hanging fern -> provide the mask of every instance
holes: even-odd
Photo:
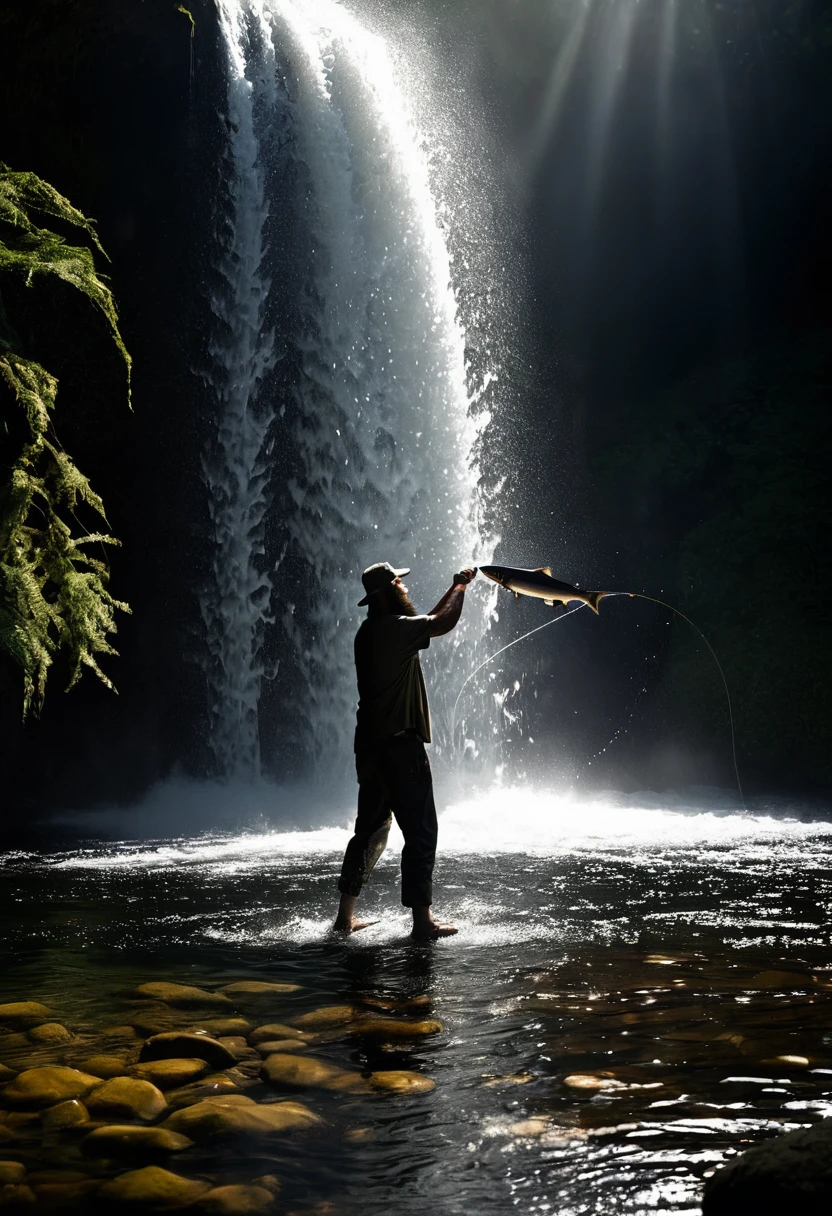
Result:
[[[104,532],[73,535],[76,506],[84,502],[107,523],[103,503],[57,441],[52,426],[58,382],[41,365],[19,354],[0,299],[0,399],[12,407],[3,423],[6,434],[22,434],[24,440],[12,463],[2,470],[0,490],[0,648],[23,670],[23,717],[42,706],[49,667],[59,651],[69,665],[69,688],[77,682],[85,666],[93,670],[109,689],[114,687],[99,665],[98,656],[116,654],[107,637],[116,632],[115,610],[129,611],[129,606],[114,599],[107,588],[109,572],[105,561],[87,552],[90,545],[118,545],[118,540]],[[29,173],[14,173],[0,163],[0,292],[8,276],[19,276],[31,287],[40,277],[60,279],[77,289],[104,315],[113,340],[126,365],[129,386],[130,358],[121,339],[112,293],[97,273],[92,250],[103,253],[92,223],[47,183]],[[69,245],[53,229],[37,226],[34,217],[69,227],[89,244]]]

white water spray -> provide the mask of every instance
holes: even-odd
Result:
[[[228,61],[231,234],[221,270],[228,288],[215,303],[223,334],[213,349],[226,384],[216,459],[206,466],[217,539],[216,594],[204,610],[211,650],[220,668],[214,729],[215,748],[225,772],[257,775],[262,633],[269,619],[271,584],[261,568],[268,474],[266,438],[276,410],[257,398],[258,386],[274,360],[274,341],[262,324],[269,283],[263,232],[269,211],[264,184],[261,112],[289,122],[299,185],[299,208],[309,250],[297,332],[286,337],[298,349],[300,378],[281,427],[295,454],[287,537],[306,575],[303,618],[294,608],[301,589],[281,586],[282,622],[307,694],[309,750],[319,773],[342,766],[351,743],[355,697],[351,642],[359,621],[360,571],[378,559],[412,567],[419,599],[443,590],[460,564],[487,561],[492,549],[482,529],[476,446],[487,415],[476,416],[467,388],[463,333],[451,280],[451,265],[431,186],[426,146],[410,120],[386,46],[334,0],[216,0]],[[486,625],[492,597],[481,591],[472,601],[464,624],[443,644],[442,669],[451,699]],[[445,738],[441,699],[433,698],[438,738]]]

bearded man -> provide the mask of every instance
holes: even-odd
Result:
[[[355,832],[347,847],[338,886],[342,896],[334,929],[348,933],[366,926],[354,919],[355,902],[385,847],[394,815],[404,837],[401,865],[403,905],[413,911],[413,936],[424,940],[456,934],[455,926],[439,923],[432,916],[432,878],[437,842],[437,823],[430,766],[424,745],[431,741],[430,713],[418,651],[428,648],[431,639],[449,633],[460,619],[466,587],[476,575],[476,569],[466,568],[454,576],[452,585],[429,614],[418,616],[401,579],[411,572],[382,562],[369,567],[361,575],[366,596],[358,603],[369,610],[355,637],[355,659],[359,698],[355,739],[356,768],[359,786]]]

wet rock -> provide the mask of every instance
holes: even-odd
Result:
[[[0,1050],[4,1055],[15,1052],[28,1050],[31,1046],[31,1041],[26,1033],[18,1032],[20,1033],[9,1033],[0,1035]]]
[[[757,1216],[777,1216],[791,1210],[802,1216],[827,1216],[832,1206],[832,1126],[825,1121],[815,1126],[787,1133],[757,1145],[714,1174],[706,1183],[702,1208],[703,1216],[735,1216],[739,1213],[753,1213]]]
[[[222,992],[209,992],[196,987],[168,982],[149,982],[139,986],[130,993],[131,996],[142,999],[158,1000],[178,1008],[192,1008],[204,1006],[228,1006],[231,1002]]]
[[[0,1208],[4,1211],[17,1211],[34,1207],[37,1201],[35,1194],[27,1184],[20,1184],[15,1186],[4,1187],[0,1189]]]
[[[810,1061],[808,1057],[796,1055],[779,1055],[774,1057],[763,1059],[760,1063],[770,1066],[784,1066],[794,1068],[808,1068]]]
[[[53,1022],[47,1022],[33,1028],[27,1033],[31,1042],[39,1044],[62,1044],[72,1041],[73,1035],[68,1029],[59,1023]]]
[[[143,1046],[140,1053],[140,1063],[148,1062],[164,1059],[198,1058],[215,1068],[232,1067],[236,1062],[235,1056],[217,1040],[206,1034],[170,1031],[154,1035]]]
[[[51,1106],[65,1100],[85,1097],[93,1088],[101,1083],[100,1078],[72,1068],[60,1066],[47,1066],[26,1069],[5,1087],[1,1096],[5,1104],[33,1109]]]
[[[369,1128],[352,1128],[345,1131],[343,1139],[349,1143],[364,1143],[372,1141],[375,1137],[374,1131]]]
[[[158,1088],[148,1081],[126,1077],[119,1077],[105,1082],[90,1093],[86,1100],[87,1109],[94,1118],[151,1120],[166,1110],[167,1104],[164,1096]]]
[[[0,1161],[0,1186],[18,1185],[23,1179],[26,1173],[25,1165],[12,1161]]]
[[[280,1181],[276,1175],[270,1174],[253,1179],[252,1185],[258,1186],[267,1190],[273,1195],[277,1195],[281,1189],[281,1185]]]
[[[301,985],[287,982],[239,981],[222,987],[220,991],[231,999],[248,998],[266,998],[301,991]]]
[[[247,1035],[251,1029],[251,1022],[243,1018],[233,1017],[231,1018],[218,1018],[201,1021],[197,1024],[191,1025],[188,1029],[193,1033],[203,1032],[218,1039],[224,1036],[232,1036]]]
[[[601,1074],[597,1075],[589,1074],[571,1074],[563,1078],[563,1084],[573,1089],[594,1091],[627,1088],[624,1083],[608,1075]]]
[[[4,1123],[0,1123],[0,1146],[7,1145],[17,1140],[18,1138],[17,1134],[14,1130]]]
[[[47,1130],[54,1131],[69,1127],[80,1125],[90,1121],[89,1112],[83,1103],[76,1099],[72,1099],[60,1103],[45,1111],[41,1117],[42,1126]]]
[[[249,1046],[245,1038],[241,1036],[226,1036],[217,1040],[233,1054],[238,1061],[248,1058],[252,1058],[256,1053]]]
[[[200,1216],[261,1216],[274,1211],[274,1196],[268,1189],[255,1185],[239,1185],[222,1186],[213,1189],[200,1199],[192,1210]]]
[[[308,1045],[303,1039],[280,1039],[259,1043],[255,1049],[258,1056],[263,1058],[275,1053],[302,1051],[306,1050]]]
[[[389,1070],[372,1073],[368,1080],[370,1085],[375,1091],[400,1094],[416,1094],[429,1092],[435,1088],[435,1082],[429,1078],[414,1072],[403,1070]]]
[[[90,1057],[81,1062],[83,1068],[97,1076],[107,1080],[125,1074],[129,1065],[126,1057],[110,1054],[103,1054]]]
[[[342,1089],[349,1086],[348,1078],[355,1077],[360,1080],[360,1076],[324,1060],[284,1053],[275,1053],[266,1058],[260,1070],[260,1077],[270,1084],[283,1088],[309,1088]]]
[[[305,1041],[312,1037],[301,1030],[285,1024],[277,1023],[271,1023],[258,1027],[249,1034],[248,1039],[252,1046],[268,1041],[294,1039]]]
[[[294,1027],[304,1030],[326,1029],[337,1026],[345,1025],[354,1019],[361,1011],[349,1006],[342,1005],[324,1007],[293,1018],[291,1023]]]
[[[204,1060],[197,1058],[173,1058],[136,1064],[129,1069],[129,1075],[150,1082],[162,1090],[178,1087],[194,1082],[205,1074],[208,1066]]]
[[[167,1092],[166,1096],[170,1110],[176,1110],[189,1106],[206,1098],[239,1094],[240,1086],[233,1080],[223,1074],[208,1076],[201,1081]]]
[[[37,1002],[28,1001],[26,1002],[19,1002],[0,1004],[0,1026],[18,1030],[25,1030],[48,1022],[54,1018],[55,1014],[53,1010]]]
[[[138,1036],[134,1026],[127,1024],[115,1025],[106,1028],[100,1032],[100,1038],[107,1040],[124,1040],[126,1041],[135,1040]]]
[[[109,1211],[118,1212],[121,1206],[134,1210],[138,1208],[148,1211],[157,1211],[181,1208],[193,1203],[211,1189],[210,1183],[199,1180],[188,1179],[160,1167],[151,1165],[140,1169],[129,1171],[102,1185],[99,1194],[100,1200],[110,1205]]]
[[[12,1080],[17,1074],[15,1070],[8,1067],[6,1065],[0,1064],[0,1085],[4,1084],[8,1081]]]
[[[171,1153],[180,1152],[192,1145],[193,1141],[187,1137],[162,1127],[149,1127],[116,1124],[97,1128],[88,1134],[80,1146],[84,1155],[95,1158],[113,1158],[124,1157],[148,1159],[163,1157]]]
[[[439,1033],[443,1030],[442,1024],[434,1019],[412,1022],[399,1019],[363,1016],[351,1022],[349,1029],[350,1034],[367,1037],[377,1037],[385,1039],[408,1039],[424,1037]]]
[[[177,1111],[166,1120],[164,1127],[198,1141],[241,1137],[266,1139],[321,1123],[320,1118],[302,1104],[295,1102],[283,1102],[261,1106],[242,1095],[229,1095],[225,1097],[210,1098]]]
[[[62,1212],[73,1215],[86,1211],[88,1202],[92,1199],[100,1184],[97,1179],[85,1179],[71,1182],[45,1183],[33,1186],[38,1202],[38,1211]]]

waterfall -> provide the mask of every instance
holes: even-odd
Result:
[[[303,715],[309,758],[323,776],[342,767],[351,745],[355,701],[352,638],[360,621],[361,569],[380,559],[411,568],[418,610],[427,611],[461,563],[485,561],[492,551],[482,529],[476,448],[487,415],[476,412],[467,385],[465,341],[451,279],[451,263],[431,183],[427,142],[413,127],[386,45],[334,0],[216,0],[228,59],[229,221],[221,272],[225,288],[214,303],[221,330],[213,352],[222,383],[218,441],[206,466],[216,538],[216,588],[204,613],[216,672],[214,747],[226,772],[258,772],[258,700],[263,673],[262,638],[271,616],[272,581],[262,567],[264,525],[283,528],[294,577],[278,569],[279,629],[303,694],[290,712]],[[264,309],[270,286],[266,243],[268,131],[288,123],[304,256],[294,332],[281,336],[293,352],[298,375],[284,400],[261,401],[263,380],[275,360],[274,336],[264,328]],[[451,702],[486,624],[493,597],[478,595],[439,659]],[[269,523],[270,441],[291,452],[286,519]],[[446,743],[441,691],[432,697],[439,744]]]

